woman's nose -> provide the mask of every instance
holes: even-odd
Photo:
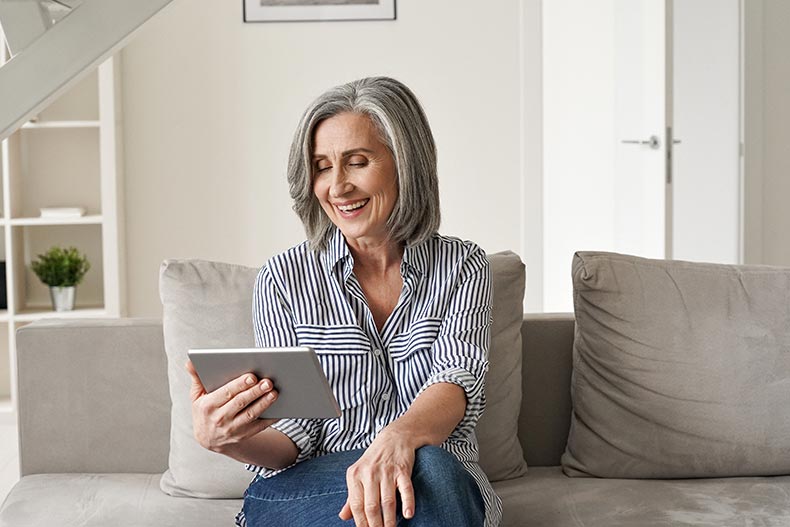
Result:
[[[330,187],[330,193],[332,197],[340,197],[348,193],[353,189],[353,185],[348,181],[345,172],[342,168],[333,172]]]

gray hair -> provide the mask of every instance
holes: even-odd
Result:
[[[387,77],[371,77],[357,80],[328,90],[309,105],[302,117],[293,138],[288,165],[288,179],[294,210],[303,222],[311,248],[315,250],[324,250],[333,230],[333,224],[321,207],[313,191],[313,133],[320,122],[341,113],[349,112],[368,115],[394,159],[397,174],[398,198],[386,225],[392,240],[410,245],[419,245],[438,230],[441,219],[439,201],[436,147],[426,116],[413,92],[401,82]]]

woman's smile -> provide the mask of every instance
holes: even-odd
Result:
[[[365,207],[369,201],[369,197],[365,199],[359,200],[352,202],[340,203],[336,203],[335,206],[340,210],[344,217],[350,218],[359,215],[356,213],[361,213],[361,209]]]

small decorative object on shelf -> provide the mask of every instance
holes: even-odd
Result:
[[[45,207],[40,209],[40,216],[43,218],[73,218],[85,216],[85,209],[81,207]]]
[[[90,264],[85,255],[81,255],[75,247],[63,248],[54,246],[45,253],[40,255],[31,264],[31,268],[41,281],[50,287],[50,293],[54,310],[59,312],[73,310],[74,304],[76,287],[82,280],[90,268]]]

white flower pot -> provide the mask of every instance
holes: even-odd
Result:
[[[64,287],[56,287],[50,286],[50,293],[53,307],[56,312],[71,311],[74,307],[76,286]]]

